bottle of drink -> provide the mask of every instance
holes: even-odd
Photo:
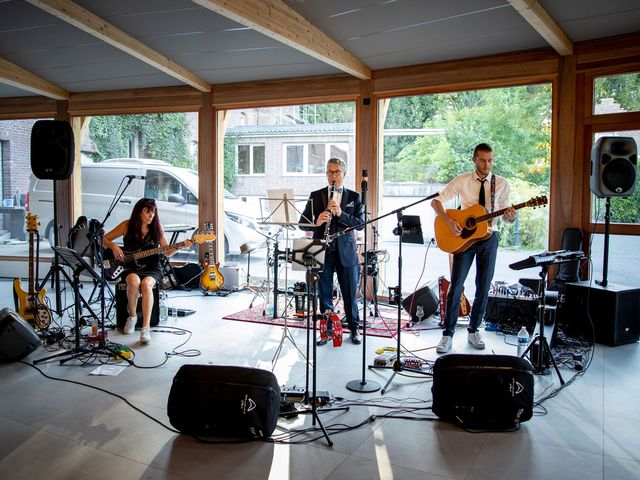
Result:
[[[168,314],[167,297],[166,292],[162,291],[160,293],[160,321],[162,322],[166,322],[168,318]]]
[[[529,335],[527,329],[523,325],[518,333],[517,338],[517,354],[520,358],[523,355],[528,345],[529,339]]]
[[[92,328],[91,335],[95,337],[96,336],[98,335],[98,329],[99,325],[98,324],[98,320],[95,318],[94,317],[92,324]]]

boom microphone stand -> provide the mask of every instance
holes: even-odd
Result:
[[[374,222],[391,215],[396,214],[398,221],[394,234],[398,234],[398,286],[393,289],[394,293],[394,300],[397,305],[397,337],[396,358],[392,366],[387,366],[369,365],[369,368],[380,369],[393,369],[393,373],[381,391],[381,395],[385,393],[388,387],[397,373],[404,371],[427,375],[424,371],[407,367],[401,364],[400,357],[401,353],[401,337],[402,291],[402,249],[403,227],[403,211],[411,207],[426,201],[437,197],[440,193],[436,193],[431,195],[370,220],[366,221],[362,224],[348,228],[334,235],[333,238],[347,233],[352,230],[368,224]]]
[[[364,232],[364,252],[363,283],[362,282],[363,313],[362,364],[361,379],[349,381],[346,385],[346,388],[351,391],[363,393],[371,393],[381,389],[380,384],[374,381],[366,381],[366,343],[367,337],[366,333],[367,323],[367,295],[368,273],[368,257],[367,250],[368,246],[367,229],[365,225]],[[363,179],[361,184],[362,200],[364,204],[365,220],[368,212],[366,199],[368,187],[368,177],[367,170],[363,170],[362,175]]]

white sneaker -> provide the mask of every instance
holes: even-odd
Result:
[[[147,343],[151,342],[150,327],[146,327],[141,329],[140,340],[141,343]]]
[[[129,335],[133,333],[134,332],[137,321],[137,316],[131,316],[133,317],[128,317],[126,322],[123,328],[123,332],[125,335]]]
[[[468,342],[476,349],[483,349],[485,348],[485,344],[483,340],[482,339],[480,332],[473,332],[468,334]]]
[[[442,353],[447,353],[451,350],[452,346],[452,337],[450,336],[442,336],[442,337],[439,343],[436,348],[436,352],[439,353],[444,354]]]

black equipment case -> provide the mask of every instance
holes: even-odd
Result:
[[[168,416],[171,424],[183,433],[200,436],[266,438],[270,437],[276,426],[280,409],[280,389],[275,375],[271,372],[259,369],[232,366],[194,365],[183,365],[174,377],[168,401]]]
[[[455,423],[465,428],[495,430],[511,429],[532,417],[533,409],[534,385],[533,368],[528,361],[520,357],[503,355],[450,354],[438,358],[434,364],[432,392],[433,398],[432,410],[440,419]]]

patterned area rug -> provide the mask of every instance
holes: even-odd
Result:
[[[371,316],[367,316],[368,321],[367,326],[367,335],[388,338],[395,337],[397,328],[397,308],[393,306],[379,305],[379,316],[375,317]],[[282,317],[272,318],[273,316],[267,313],[265,305],[259,305],[252,308],[240,311],[236,313],[228,315],[222,318],[229,320],[284,326],[286,320]],[[294,317],[295,310],[291,310],[288,314],[286,322],[288,327],[301,328],[306,328],[307,324],[306,317]],[[403,327],[409,320],[409,316],[403,309],[402,314],[402,321]]]

